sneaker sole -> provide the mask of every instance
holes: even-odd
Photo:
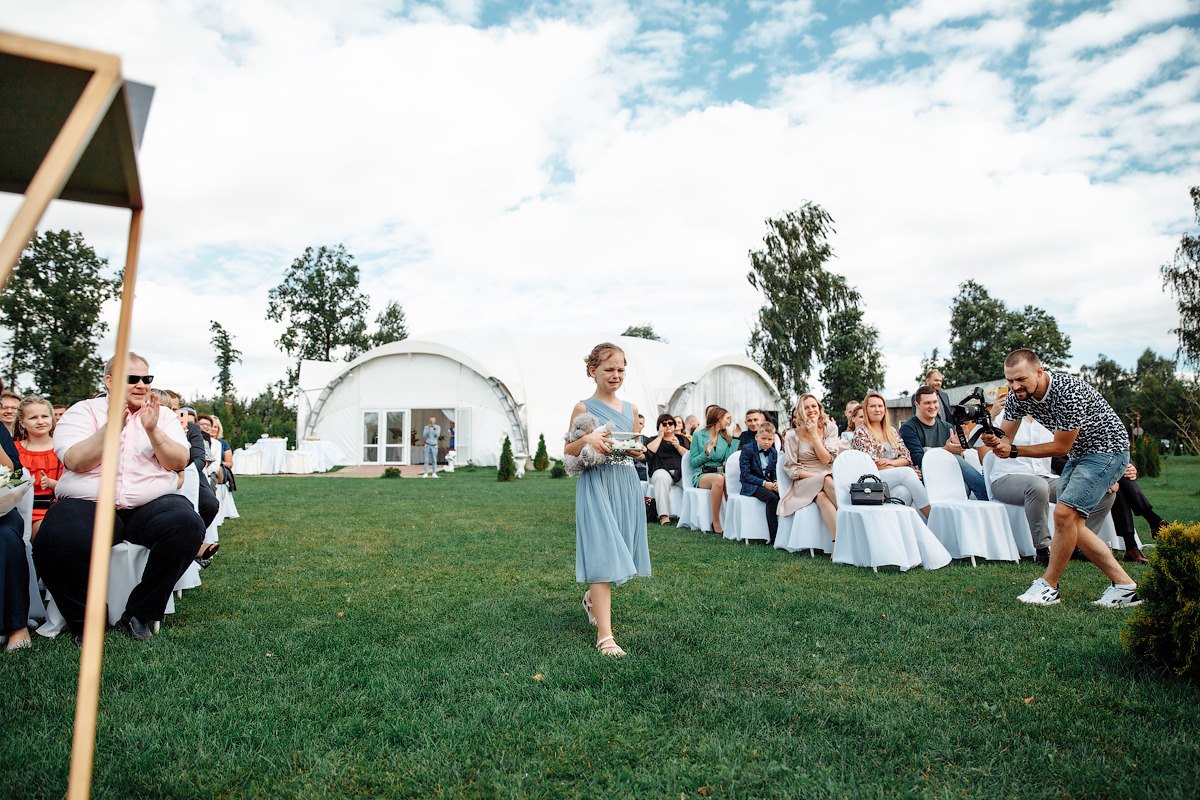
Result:
[[[1061,597],[1046,601],[1041,601],[1033,599],[1026,599],[1022,596],[1018,596],[1017,600],[1025,604],[1044,606],[1048,606],[1057,604],[1061,601]]]
[[[1092,604],[1104,608],[1118,609],[1135,607],[1141,605],[1143,601],[1139,599],[1139,600],[1131,602],[1113,603],[1114,604],[1104,603],[1097,601],[1093,601]]]

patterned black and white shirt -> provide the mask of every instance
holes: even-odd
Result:
[[[1052,431],[1070,431],[1078,429],[1079,433],[1067,457],[1073,460],[1088,454],[1125,452],[1129,450],[1128,435],[1121,420],[1096,389],[1072,375],[1048,373],[1049,387],[1041,401],[1031,397],[1022,401],[1010,392],[1004,413],[1004,420],[1018,421],[1027,414]]]

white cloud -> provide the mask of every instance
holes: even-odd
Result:
[[[804,33],[815,22],[826,18],[815,10],[813,0],[750,0],[749,6],[752,11],[763,13],[765,18],[754,22],[743,31],[737,45],[739,50],[776,48]]]

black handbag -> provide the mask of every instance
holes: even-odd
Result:
[[[864,474],[859,477],[858,481],[851,484],[850,491],[852,505],[881,505],[890,502],[890,494],[888,486],[875,474]]]

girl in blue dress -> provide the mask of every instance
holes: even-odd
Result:
[[[611,588],[635,576],[651,575],[644,504],[640,483],[630,458],[610,459],[610,463],[584,470],[578,477],[576,503],[577,542],[576,581],[591,584],[582,600],[590,622],[597,626],[597,648],[602,654],[619,657],[626,653],[615,641],[611,623]],[[576,404],[571,415],[572,423],[579,414],[590,413],[601,426],[612,420],[617,431],[632,431],[638,408],[615,396],[625,377],[626,361],[624,353],[616,344],[605,343],[595,346],[587,359],[588,376],[596,381],[596,391],[591,397]],[[607,433],[597,430],[565,445],[564,452],[575,457],[589,443],[598,453],[611,454],[611,440]]]

